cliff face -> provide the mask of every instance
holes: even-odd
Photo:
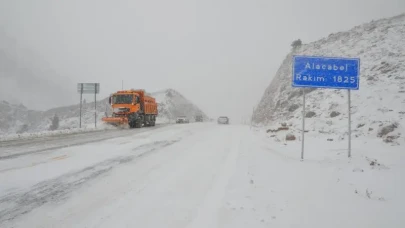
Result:
[[[302,116],[302,89],[292,87],[292,55],[330,56],[337,57],[356,57],[361,59],[360,80],[360,89],[352,92],[352,120],[359,135],[378,135],[378,129],[393,123],[397,125],[396,131],[402,131],[404,125],[405,107],[405,13],[398,16],[371,22],[354,28],[349,31],[332,34],[325,38],[309,44],[303,45],[287,55],[271,83],[266,90],[253,116],[253,123],[260,125],[270,125],[275,123],[288,121],[293,125],[299,127]],[[312,116],[308,121],[308,128],[323,132],[344,134],[347,127],[347,90],[319,89],[306,89],[307,97],[306,108],[308,117]]]

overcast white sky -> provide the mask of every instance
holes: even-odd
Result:
[[[14,40],[17,48],[31,50],[37,60],[53,71],[40,76],[41,90],[30,95],[15,92],[26,88],[35,89],[35,79],[24,81],[22,77],[8,78],[7,83],[14,86],[5,88],[6,76],[0,76],[3,85],[0,100],[10,97],[19,100],[31,108],[43,109],[77,102],[76,82],[100,82],[103,97],[120,88],[123,79],[126,88],[143,88],[150,92],[168,88],[175,88],[211,116],[228,115],[234,118],[251,115],[253,106],[257,104],[279,66],[289,51],[291,42],[300,37],[304,43],[314,41],[335,32],[349,29],[362,23],[381,18],[393,16],[405,12],[405,0],[213,0],[61,0],[0,0],[0,34]],[[59,91],[63,94],[50,94],[46,88],[48,82]],[[7,95],[5,91],[10,93],[12,88],[13,95]]]

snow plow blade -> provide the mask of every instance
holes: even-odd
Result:
[[[101,120],[105,123],[113,125],[121,125],[128,124],[128,119],[124,117],[106,117],[102,118],[103,119]]]

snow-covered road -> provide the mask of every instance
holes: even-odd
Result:
[[[64,134],[57,134],[48,136],[17,139],[7,140],[0,141],[0,159],[7,159],[16,157],[32,153],[36,153],[49,150],[53,150],[66,147],[81,145],[88,143],[102,141],[107,139],[121,137],[125,136],[144,132],[167,126],[167,124],[158,124],[152,128],[145,128],[133,130],[134,129],[114,129],[114,128],[106,130],[83,132]]]
[[[348,162],[304,162],[282,155],[282,151],[275,149],[258,134],[246,126],[230,125],[218,125],[210,123],[196,123],[184,125],[172,125],[141,132],[132,132],[125,136],[84,144],[32,153],[0,160],[0,227],[165,227],[169,228],[224,227],[382,227],[403,227],[405,220],[399,214],[405,198],[399,194],[405,190],[400,179],[402,168],[393,166],[388,179],[384,179],[387,170],[355,172]],[[356,181],[368,183],[377,182],[382,185],[391,185],[395,190],[380,188],[368,198]],[[388,196],[382,193],[393,193]]]

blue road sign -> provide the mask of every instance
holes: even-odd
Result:
[[[360,59],[356,58],[344,58],[326,57],[304,56],[293,56],[293,63],[292,76],[293,80],[292,87],[308,87],[319,88],[344,89],[359,90]]]

